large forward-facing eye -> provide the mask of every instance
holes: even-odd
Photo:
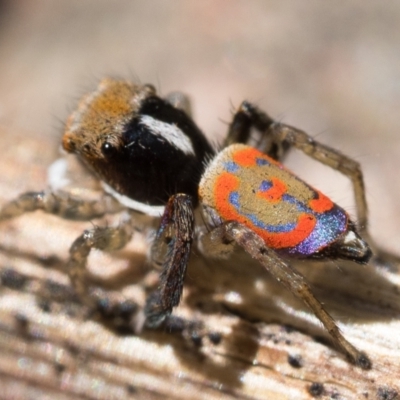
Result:
[[[101,147],[101,150],[103,154],[105,157],[109,157],[113,156],[116,152],[116,147],[112,144],[109,142],[104,142]]]

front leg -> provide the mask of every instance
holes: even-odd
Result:
[[[93,248],[109,252],[123,248],[131,239],[134,229],[131,214],[125,213],[121,223],[116,227],[96,227],[93,229],[84,231],[82,235],[75,240],[70,249],[70,257],[67,263],[67,271],[76,293],[83,302],[90,307],[97,306],[95,298],[89,290],[89,283],[87,277],[87,260],[90,252]]]
[[[194,214],[191,196],[183,194],[178,194],[171,197],[167,204],[153,245],[152,252],[155,257],[159,257],[160,249],[165,243],[166,247],[164,259],[162,265],[162,270],[158,289],[150,295],[147,300],[144,312],[146,318],[145,323],[146,327],[154,328],[158,327],[170,314],[173,308],[179,304],[182,292],[184,279],[193,241],[194,231]]]
[[[364,369],[371,369],[371,362],[365,353],[361,352],[345,339],[335,322],[312,292],[304,277],[287,263],[274,251],[266,246],[264,241],[254,232],[250,229],[239,223],[234,221],[229,221],[214,229],[222,241],[233,241],[240,246],[253,258],[260,262],[268,272],[272,274],[276,280],[282,284],[291,292],[308,306],[322,323],[330,335],[337,347],[343,351],[354,363]]]
[[[59,216],[65,219],[87,221],[92,219],[101,217],[109,213],[115,213],[121,211],[122,207],[115,199],[105,194],[101,199],[91,200],[80,199],[72,196],[66,192],[40,191],[42,192],[29,192],[22,194],[15,199],[5,204],[0,211],[0,222],[6,220],[17,217],[26,213],[41,210],[47,213]]]

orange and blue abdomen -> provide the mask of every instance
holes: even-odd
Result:
[[[206,210],[226,221],[235,220],[245,225],[262,237],[267,245],[281,253],[296,257],[305,257],[313,255],[335,241],[347,231],[348,221],[348,214],[319,191],[313,188],[294,175],[279,163],[256,149],[242,144],[235,144],[221,151],[207,168],[200,183],[199,193],[201,201]]]

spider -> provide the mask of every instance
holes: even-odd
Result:
[[[84,97],[67,121],[62,141],[63,149],[75,155],[100,180],[105,192],[100,201],[89,201],[55,190],[25,193],[5,205],[0,212],[0,221],[39,209],[71,220],[89,220],[126,209],[126,215],[117,227],[98,227],[86,231],[72,244],[67,266],[70,279],[76,292],[85,303],[93,305],[94,299],[89,290],[86,263],[91,249],[110,251],[122,248],[131,239],[137,216],[147,214],[159,224],[151,248],[151,259],[162,267],[157,290],[148,297],[144,309],[144,325],[152,329],[161,326],[180,302],[186,269],[193,244],[207,257],[228,257],[237,245],[255,259],[281,283],[311,309],[326,328],[336,345],[354,363],[364,369],[372,367],[369,358],[346,340],[332,318],[313,294],[304,277],[290,265],[290,259],[345,259],[364,264],[371,258],[371,249],[362,236],[367,234],[367,209],[362,172],[358,163],[335,150],[316,141],[303,131],[275,121],[253,104],[244,101],[234,115],[221,150],[216,151],[190,117],[189,105],[185,96],[176,94],[165,98],[159,98],[153,85],[137,85],[124,80],[105,78],[94,92]],[[352,182],[357,206],[358,227],[353,223],[346,212],[327,197],[298,178],[280,163],[291,146],[350,177]],[[255,132],[257,136],[256,145],[250,146],[249,142]],[[195,226],[195,210],[202,214]]]

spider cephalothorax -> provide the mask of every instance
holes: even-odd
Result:
[[[213,149],[197,127],[186,113],[157,96],[153,87],[149,85],[140,86],[124,81],[105,79],[100,84],[98,90],[82,99],[77,111],[72,114],[68,121],[63,139],[63,146],[66,151],[76,153],[103,182],[107,190],[148,206],[163,206],[174,193],[185,193],[191,195],[194,201],[197,197],[197,186],[204,168],[204,157],[213,153]]]
[[[144,309],[145,324],[152,328],[162,325],[180,301],[184,278],[193,242],[207,256],[228,256],[233,245],[238,245],[258,261],[279,281],[309,306],[327,329],[334,341],[349,358],[363,368],[370,368],[370,362],[367,356],[352,346],[342,335],[333,320],[314,296],[304,279],[290,264],[290,258],[342,258],[361,263],[367,263],[372,252],[361,236],[367,228],[367,210],[362,175],[359,164],[340,153],[315,141],[303,131],[276,122],[252,104],[244,101],[235,114],[222,150],[216,152],[188,114],[184,97],[174,95],[162,100],[151,85],[138,85],[122,80],[104,79],[96,90],[82,99],[77,110],[68,119],[62,143],[65,150],[74,154],[98,177],[107,193],[100,201],[92,202],[50,191],[25,194],[4,206],[0,213],[0,220],[17,216],[25,212],[39,209],[71,219],[90,219],[121,210],[122,205],[131,210],[159,218],[159,228],[152,245],[152,257],[162,255],[159,287],[149,298]],[[327,197],[298,178],[280,164],[282,155],[292,146],[350,177],[353,183],[359,222],[357,229],[346,212]],[[68,269],[72,284],[83,301],[93,305],[86,274],[87,257],[92,247],[108,251],[123,247],[132,237],[135,213],[131,212],[117,227],[97,227],[81,235],[71,247]],[[202,208],[205,223],[196,229],[194,209],[198,205]],[[256,135],[255,148],[248,145],[253,129]],[[168,251],[158,251],[163,245]],[[110,202],[110,195],[118,201]]]

